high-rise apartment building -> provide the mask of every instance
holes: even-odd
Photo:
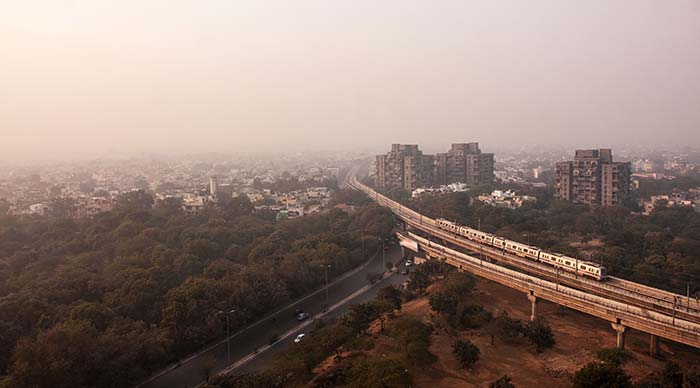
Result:
[[[598,150],[576,150],[574,160],[570,161],[557,163],[555,170],[556,177],[555,188],[555,197],[576,203],[606,206],[619,205],[628,197],[630,184],[631,166],[629,162],[613,162],[612,149],[600,149]]]
[[[412,190],[420,186],[430,184],[433,178],[433,157],[430,155],[424,155],[415,144],[408,145],[400,144],[392,144],[392,150],[384,155],[376,155],[376,185],[380,188],[402,188],[406,190]]]
[[[455,143],[447,153],[441,153],[436,155],[436,182],[439,184],[447,184],[455,182],[461,182],[471,186],[491,183],[494,178],[494,153],[482,153],[479,147],[478,143]]]
[[[489,183],[493,182],[494,155],[482,153],[477,143],[454,144],[448,152],[435,155],[425,155],[419,150],[417,145],[392,144],[392,149],[388,154],[376,156],[376,172],[375,183],[378,188],[395,188],[399,187],[405,190],[412,190],[418,187],[436,184],[447,184],[455,182],[461,182],[470,185]]]

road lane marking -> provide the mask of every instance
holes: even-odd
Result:
[[[292,302],[272,313],[271,313],[228,337],[221,340],[198,352],[193,354],[177,363],[163,369],[161,372],[134,386],[134,388],[139,388],[186,364],[199,357],[211,351],[215,348],[240,335],[252,328],[264,322],[290,308],[334,286],[340,282],[358,273],[362,270],[367,268],[371,263],[379,257],[378,253],[358,267],[344,274],[340,277],[332,281],[327,287],[323,287],[312,293],[302,298]]]
[[[321,318],[357,297],[387,279],[395,273],[391,272],[388,272],[383,275],[381,280],[372,284],[368,284],[364,286],[345,298],[331,306],[327,311],[317,314],[312,319],[297,326],[283,334],[278,340],[271,344],[266,345],[249,354],[243,358],[217,374],[217,376],[228,374],[256,357],[260,354],[266,351],[275,345],[288,338],[295,333],[314,322],[316,320]]]

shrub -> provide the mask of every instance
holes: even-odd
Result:
[[[632,353],[626,350],[617,348],[608,348],[604,349],[600,349],[597,353],[598,359],[604,363],[608,364],[617,365],[617,366],[621,365],[625,362],[632,358]]]
[[[618,366],[610,364],[606,364],[595,362],[591,362],[575,373],[573,380],[573,388],[632,388],[630,377]]]
[[[508,375],[504,375],[504,376],[489,384],[489,388],[515,388],[515,386],[511,383],[511,379]]]
[[[480,351],[478,347],[468,340],[457,340],[452,344],[453,352],[460,364],[462,368],[471,367],[479,359],[480,355]]]
[[[472,304],[467,304],[458,306],[458,311],[459,323],[462,328],[468,329],[481,327],[493,319],[492,315],[480,305]]]
[[[544,349],[552,347],[555,343],[555,340],[551,328],[544,318],[538,318],[525,325],[524,332],[525,337],[529,339],[531,343],[535,344],[539,353]]]
[[[522,322],[519,320],[511,319],[506,312],[502,312],[502,314],[495,318],[491,324],[490,331],[492,335],[506,342],[512,342],[523,330]]]

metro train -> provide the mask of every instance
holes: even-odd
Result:
[[[604,266],[592,262],[579,260],[574,258],[557,253],[549,253],[537,247],[531,246],[497,236],[454,223],[445,219],[437,218],[436,223],[437,227],[454,234],[465,237],[470,240],[483,244],[495,247],[524,258],[526,258],[559,268],[565,271],[582,275],[593,278],[600,281],[607,277],[607,272]]]

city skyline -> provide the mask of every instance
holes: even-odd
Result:
[[[6,0],[0,10],[0,388],[45,388],[494,387],[700,387],[700,38],[700,0],[499,0],[398,0],[341,2],[322,0],[146,0]]]

